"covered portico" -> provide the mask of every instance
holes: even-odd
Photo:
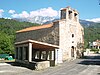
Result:
[[[62,63],[62,50],[59,49],[59,46],[54,45],[46,43],[40,42],[33,40],[25,40],[27,41],[16,42],[15,44],[16,50],[15,54],[16,52],[15,57],[17,62],[26,63],[27,61],[27,63],[36,61],[35,62],[45,61],[49,61],[50,62],[50,66],[56,65],[58,63]]]

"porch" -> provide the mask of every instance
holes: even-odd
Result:
[[[32,40],[25,40],[27,41],[17,42],[15,44],[16,49],[15,52],[16,53],[15,56],[16,62],[18,62],[26,64],[27,63],[36,64],[35,67],[36,68],[38,69],[39,66],[39,69],[42,65],[43,69],[48,67],[57,65],[58,63],[62,63],[62,52],[59,48],[59,46],[54,45],[46,43],[36,41]]]

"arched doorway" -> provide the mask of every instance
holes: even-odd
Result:
[[[74,57],[74,46],[72,46],[71,49],[71,57]]]

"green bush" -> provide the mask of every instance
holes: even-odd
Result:
[[[92,51],[96,53],[100,52],[99,51],[99,49],[92,48],[90,51]]]

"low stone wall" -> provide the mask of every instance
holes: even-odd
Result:
[[[50,67],[50,61],[44,61],[34,62],[36,61],[31,62],[19,60],[14,61],[18,64],[18,62],[20,66],[26,67],[33,70],[42,70],[47,68]]]
[[[35,64],[35,70],[40,70],[45,69],[49,67],[50,67],[50,61],[42,61],[40,62],[34,62]]]

